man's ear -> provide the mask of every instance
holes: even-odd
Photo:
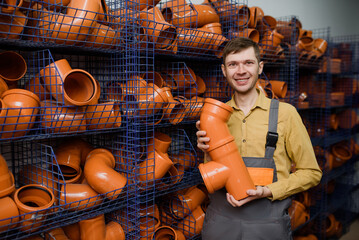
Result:
[[[264,64],[262,60],[260,63],[259,61],[259,66],[258,75],[260,75],[263,71]]]
[[[226,76],[227,78],[226,74],[225,67],[223,63],[221,66],[222,72],[225,78]]]

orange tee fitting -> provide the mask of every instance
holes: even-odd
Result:
[[[205,130],[207,135],[210,139],[208,152],[212,160],[211,162],[199,165],[199,169],[205,184],[209,193],[214,193],[215,191],[225,187],[228,192],[237,200],[243,199],[248,196],[246,192],[249,189],[256,189],[241,156],[239,152],[233,137],[230,133],[227,124],[226,124],[233,110],[231,107],[217,100],[206,97],[200,118],[200,126],[202,130]]]

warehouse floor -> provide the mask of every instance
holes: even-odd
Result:
[[[359,219],[358,219],[352,223],[348,232],[339,239],[341,240],[358,240],[359,238]]]

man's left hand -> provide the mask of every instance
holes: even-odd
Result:
[[[228,193],[226,194],[227,200],[233,207],[239,207],[253,200],[272,196],[272,193],[268,187],[264,186],[257,186],[255,190],[253,189],[247,190],[248,197],[240,200],[236,200],[233,196]]]

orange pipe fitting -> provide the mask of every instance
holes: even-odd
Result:
[[[310,234],[306,236],[293,236],[293,240],[318,240],[318,239],[314,234]]]
[[[197,187],[191,188],[183,195],[179,194],[175,196],[171,199],[169,203],[172,216],[176,219],[182,219],[189,215],[189,214],[204,202],[208,195],[207,191],[203,185],[198,185]]]
[[[181,229],[183,233],[187,238],[191,238],[197,234],[198,234],[202,231],[205,215],[200,205],[194,211],[180,222],[178,224],[178,229]]]
[[[0,198],[0,232],[16,227],[19,220],[19,213],[17,205],[15,203],[12,198],[8,197],[4,197]]]
[[[282,81],[274,80],[270,80],[270,82],[272,89],[273,92],[277,97],[282,98],[286,97],[287,93],[288,86],[286,82]]]
[[[165,93],[169,102],[165,105],[163,110],[164,118],[168,120],[171,124],[175,125],[181,122],[182,122],[186,115],[186,111],[185,107],[182,103],[182,101],[179,101],[175,98],[173,96],[169,87],[165,87],[161,89],[165,92]]]
[[[69,3],[66,9],[66,14],[51,12],[44,9],[40,12],[41,15],[39,19],[39,27],[42,32],[41,36],[49,36],[48,41],[53,41],[60,44],[74,44],[78,42],[83,42],[86,38],[91,30],[94,26],[97,20],[99,20],[104,16],[100,14],[102,10],[103,11],[102,7],[101,0],[94,0],[78,1],[74,0]]]
[[[81,240],[81,236],[79,222],[68,225],[62,227],[66,235],[72,240]]]
[[[308,221],[310,217],[309,213],[307,212],[305,206],[301,203],[295,200],[292,200],[292,204],[288,210],[288,212],[291,218],[291,224],[292,230],[293,230],[302,225]]]
[[[183,28],[177,28],[177,38],[178,42],[177,43],[179,47],[186,48],[190,48],[196,51],[200,51],[202,52],[205,50],[209,50],[213,41],[214,35],[216,35],[209,31],[211,30],[206,29],[203,27],[199,29]]]
[[[230,32],[230,35],[234,37],[246,37],[252,39],[254,42],[259,43],[260,37],[260,35],[257,29],[253,29],[249,28],[248,29],[244,29],[243,31]]]
[[[146,240],[151,239],[150,237],[152,236],[156,229],[158,229],[160,226],[160,220],[152,216],[144,216],[139,218],[140,238],[138,239],[142,240]]]
[[[49,237],[49,239],[60,240],[70,240],[65,233],[62,228],[56,228],[54,229],[53,229],[47,232],[46,238],[47,237]]]
[[[92,130],[96,129],[100,129],[117,128],[121,126],[121,117],[120,104],[117,102],[107,102],[95,105],[90,105],[86,107],[85,115],[88,129]]]
[[[247,169],[239,152],[233,136],[230,133],[226,123],[233,111],[231,107],[217,100],[206,97],[200,119],[200,128],[205,131],[210,139],[208,143],[209,147],[208,152],[212,160],[207,163],[199,165],[199,169],[205,184],[209,193],[213,193],[223,187],[237,200],[242,199],[248,196],[246,192],[249,189],[256,189]]]
[[[331,153],[329,157],[329,169],[331,169],[336,168],[341,166],[346,162],[352,158],[352,152],[351,152],[349,147],[346,145],[339,143],[331,146],[330,151],[331,149]]]
[[[7,7],[3,7],[1,8],[1,12],[6,13],[11,13],[15,11],[15,9],[21,7],[23,3],[23,0],[18,0],[20,1],[14,0],[5,0],[5,6]]]
[[[23,13],[19,10],[15,10],[15,11],[12,15],[6,14],[0,14],[0,38],[11,39],[20,39],[20,38],[25,27],[28,21],[28,17]]]
[[[5,91],[2,95],[3,105],[9,109],[0,115],[6,114],[5,118],[0,119],[0,121],[4,120],[4,125],[2,131],[1,138],[7,138],[24,136],[32,128],[34,124],[39,110],[40,102],[39,97],[35,94],[29,91],[22,89],[12,89]]]
[[[265,54],[266,53],[271,53],[272,50],[274,52],[284,38],[284,36],[276,31],[277,30],[266,30],[263,35],[262,40],[261,38],[260,44]]]
[[[106,229],[105,240],[125,240],[125,233],[121,225],[113,220],[106,225]]]
[[[51,191],[52,191],[56,199],[58,198],[59,194],[58,183],[53,175],[53,171],[42,168],[41,166],[27,164],[20,171],[18,177],[19,175],[19,180],[21,184],[26,184],[24,185],[33,184],[38,184],[43,185],[49,189]]]
[[[170,14],[172,15],[171,23],[176,26],[179,27],[194,28],[198,28],[211,23],[219,23],[219,17],[215,10],[212,6],[208,5],[192,4],[189,4],[182,6],[177,9],[172,9],[175,11],[169,12],[168,8],[167,10],[162,9],[162,11],[166,11],[167,15]]]
[[[190,168],[195,167],[196,163],[196,158],[194,154],[188,150],[183,150],[185,151],[182,151],[177,154],[171,155],[171,157],[172,161],[176,164],[179,164],[184,167],[184,170],[188,170]]]
[[[341,222],[338,221],[333,214],[329,214],[326,219],[327,224],[326,226],[325,233],[326,237],[333,237],[335,236],[339,238],[342,234],[343,230],[343,226],[342,226]]]
[[[14,194],[14,200],[19,210],[21,223],[21,231],[28,231],[32,232],[37,230],[45,223],[46,215],[49,210],[53,205],[55,201],[55,198],[52,192],[47,187],[37,184],[30,184],[22,187],[16,190]]]
[[[71,211],[77,211],[87,209],[89,209],[102,203],[102,197],[94,190],[88,185],[86,184],[65,184],[61,186],[60,203],[63,204],[67,204],[63,207]]]
[[[84,116],[84,112],[78,108],[74,108],[70,106],[63,106],[59,103],[54,101],[48,100],[41,102],[41,107],[40,112],[41,110],[40,118],[41,126],[46,130],[51,133],[57,133],[78,132],[82,132],[86,131],[86,120]]]
[[[138,176],[139,180],[144,182],[146,181],[150,181],[156,180],[161,178],[166,174],[173,164],[172,160],[168,157],[168,155],[161,152],[159,152],[155,150],[156,151],[149,152],[146,160],[139,164],[138,172],[139,174]]]
[[[158,112],[162,109],[164,104],[167,103],[168,100],[163,90],[159,88],[155,85],[151,83],[152,84],[148,84],[148,86],[143,92],[138,94],[139,95],[134,95],[130,94],[125,96],[125,101],[133,102],[135,102],[130,104],[134,105],[129,107],[133,109],[131,109],[126,112],[124,112],[128,115],[138,114],[141,115],[150,115]]]
[[[154,45],[155,49],[160,49],[167,48],[168,46],[173,44],[176,38],[176,28],[165,20],[164,17],[158,7],[148,7],[140,12],[139,17],[139,22],[144,28],[149,39]]]
[[[45,84],[46,89],[50,92],[55,99],[61,103],[63,102],[67,105],[83,106],[85,105],[96,104],[99,96],[99,91],[100,91],[98,82],[94,79],[90,73],[81,69],[72,69],[70,65],[66,59],[61,59],[47,66],[39,72],[40,77],[43,77]]]
[[[169,226],[163,225],[158,228],[157,228],[153,234],[149,239],[156,240],[161,240],[168,239],[179,240],[178,235],[176,230]]]
[[[86,180],[91,187],[97,192],[102,194],[106,194],[106,197],[112,200],[117,198],[119,193],[121,193],[122,189],[127,183],[127,179],[120,173],[114,170],[115,164],[115,159],[111,152],[105,149],[101,148],[97,148],[90,152],[87,156],[86,162],[84,168],[84,172]]]
[[[21,79],[26,74],[27,70],[27,64],[24,58],[19,54],[13,51],[6,51],[1,53],[0,54],[0,77],[5,80],[8,81],[17,81]]]
[[[0,198],[3,197],[4,197],[12,193],[15,189],[15,184],[14,177],[11,171],[10,172],[6,161],[3,157],[4,156],[0,155]]]
[[[111,48],[117,45],[118,41],[116,37],[116,33],[114,29],[110,27],[103,24],[95,23],[91,32],[87,38],[85,40],[85,46],[89,47],[98,48],[102,48],[106,49]]]
[[[94,240],[105,239],[106,233],[106,227],[104,214],[101,214],[101,215],[91,218],[83,220],[82,219],[79,223],[81,236],[81,239],[86,240]]]
[[[67,139],[64,141],[56,148],[55,153],[56,158],[53,163],[56,167],[57,163],[61,169],[65,173],[70,173],[73,175],[79,175],[81,167],[85,166],[86,157],[94,148],[92,145],[80,138],[75,137],[73,138]]]
[[[167,154],[168,148],[169,148],[172,141],[171,137],[168,135],[164,133],[156,131],[153,137],[149,139],[148,143],[147,152],[152,152],[155,150],[164,154]]]

